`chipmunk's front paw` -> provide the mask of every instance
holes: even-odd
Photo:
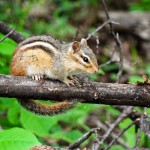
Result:
[[[80,85],[79,79],[77,77],[73,76],[69,76],[70,79],[74,81],[73,82],[76,84],[74,85]]]
[[[70,76],[63,81],[63,82],[67,84],[68,86],[72,85],[76,86],[74,85],[80,85],[78,78],[71,76]]]
[[[72,85],[74,86],[75,85],[75,81],[71,79],[66,78],[63,82],[69,86]]]

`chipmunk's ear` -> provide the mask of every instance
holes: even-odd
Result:
[[[74,41],[72,45],[73,53],[75,53],[80,51],[80,43],[78,41]]]
[[[83,38],[81,40],[81,44],[87,45],[87,40]]]

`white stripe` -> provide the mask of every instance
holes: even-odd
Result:
[[[52,50],[56,52],[58,52],[55,47],[50,44],[49,43],[40,41],[41,42],[35,42],[27,44],[24,45],[20,47],[20,49],[24,49],[29,48],[34,46],[41,45],[48,48],[48,49]]]

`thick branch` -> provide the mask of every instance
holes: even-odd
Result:
[[[27,77],[20,77],[12,76],[0,75],[0,97],[13,97],[20,98],[25,97],[23,98],[43,99],[47,99],[55,101],[55,100],[60,101],[67,99],[80,99],[84,100],[83,103],[107,104],[112,105],[125,105],[140,106],[149,107],[150,105],[150,86],[148,85],[138,85],[124,84],[104,83],[90,82],[86,80],[82,84],[81,86],[72,86],[68,88],[68,86],[57,81],[53,82],[49,81],[51,80],[46,80],[42,83],[43,82],[37,82]],[[80,79],[82,82],[85,78]]]

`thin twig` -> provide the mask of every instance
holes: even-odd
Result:
[[[120,58],[120,62],[119,65],[120,63],[119,70],[117,76],[117,83],[120,83],[121,78],[123,70],[123,59],[122,46],[121,42],[119,38],[119,34],[117,33],[116,35],[114,31],[112,22],[110,17],[108,13],[108,10],[105,3],[105,0],[102,0],[102,5],[103,3],[105,13],[107,18],[109,22],[110,28],[110,32],[114,39],[118,48]]]
[[[109,20],[105,22],[95,30],[90,34],[87,35],[89,36],[85,39],[88,40],[93,36],[95,36],[93,35],[102,29],[102,28],[106,26],[106,25],[111,23],[112,24],[118,24],[118,23],[114,21]]]
[[[81,142],[82,143],[90,137],[92,133],[94,133],[98,130],[100,130],[100,128],[94,128],[90,130],[90,131],[85,134],[80,138],[76,141],[68,146],[68,149],[74,149],[80,146]]]
[[[74,37],[72,41],[75,41],[80,32],[78,28],[78,30],[76,32]]]
[[[13,33],[15,30],[13,28],[11,31],[0,40],[0,42],[4,41],[8,36],[9,38],[9,35]]]
[[[98,66],[101,68],[105,67],[105,66],[110,64],[113,63],[118,63],[118,61],[115,61],[111,59],[110,60],[105,63],[104,63]]]
[[[135,123],[140,121],[140,118],[139,118],[135,120],[127,126],[127,127],[122,130],[123,131],[119,133],[111,142],[112,143],[108,143],[110,144],[103,150],[108,150],[119,138],[120,137],[131,127],[135,124]]]
[[[137,110],[133,109],[131,114],[128,115],[129,118],[133,121],[137,119],[137,118],[141,118],[142,113],[139,113]],[[128,106],[119,106],[115,105],[117,106],[111,106],[121,112]],[[140,123],[138,121],[136,124],[137,127],[140,127]]]
[[[108,127],[100,121],[97,121],[97,126],[99,127],[106,132],[108,131]],[[123,146],[124,148],[129,149],[129,145],[126,144],[128,143],[126,143],[120,139],[119,138],[117,142],[119,142],[117,143]],[[113,133],[110,134],[110,135],[113,139],[116,138],[117,134],[113,132]]]
[[[96,36],[96,47],[98,50],[100,42],[98,36]]]
[[[146,108],[147,110],[146,106],[144,109],[144,113],[141,115],[140,122],[140,126],[139,130],[140,130],[138,134],[136,139],[136,143],[134,147],[136,149],[140,143],[141,138],[143,131],[143,123],[144,121],[143,120],[146,115],[147,117]]]
[[[106,62],[98,66],[101,68],[111,63],[115,62],[119,62],[118,61],[114,61],[113,58],[113,57],[115,53],[115,48],[113,48],[111,56],[109,61]]]
[[[119,59],[120,63],[119,70],[117,76],[117,83],[120,83],[121,78],[123,71],[123,59],[122,46],[121,42],[119,38],[119,34],[117,32],[116,36],[117,40],[117,43],[119,43],[118,46],[119,53],[120,57],[120,61]]]
[[[64,148],[59,148],[53,147],[46,145],[39,145],[35,146],[28,150],[64,150]]]
[[[113,131],[116,126],[129,115],[132,111],[133,107],[131,106],[129,107],[124,109],[124,111],[122,113],[116,120],[113,124],[111,124],[110,128],[108,130],[104,135],[101,140],[100,142],[99,140],[99,149],[101,149],[101,146]]]

